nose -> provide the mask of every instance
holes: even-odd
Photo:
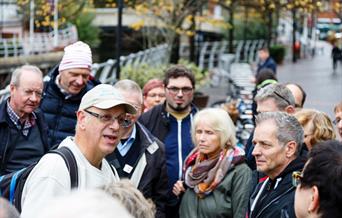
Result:
[[[76,83],[80,85],[83,85],[84,81],[84,79],[82,75],[78,75],[76,79]]]
[[[113,119],[109,127],[110,128],[116,131],[119,130],[120,126],[118,119],[114,119],[114,121]]]
[[[30,99],[32,102],[36,102],[39,101],[40,98],[36,92],[32,92],[31,97],[30,95]]]
[[[253,149],[252,154],[253,156],[257,156],[260,155],[260,152],[258,144],[255,144]]]
[[[205,138],[206,138],[204,133],[201,133],[199,136],[199,141],[203,142],[204,140],[205,142]]]
[[[180,89],[177,94],[177,96],[182,97],[183,96],[183,92],[182,89]]]

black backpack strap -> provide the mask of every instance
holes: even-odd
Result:
[[[75,158],[71,150],[67,147],[64,146],[59,148],[58,149],[49,151],[51,153],[55,153],[60,155],[64,160],[69,172],[70,176],[71,184],[71,188],[77,188],[78,186],[78,172],[77,163]]]

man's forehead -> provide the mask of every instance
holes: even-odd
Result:
[[[169,84],[168,82],[169,86],[171,84],[175,86],[187,84],[186,85],[192,86],[191,81],[188,77],[182,76],[179,77],[171,77],[169,80]]]
[[[280,111],[278,107],[277,106],[276,102],[274,98],[266,98],[266,99],[259,101],[257,101],[257,110],[259,113],[264,112],[273,112]]]
[[[62,71],[60,71],[60,74],[66,73],[79,74],[86,75],[88,75],[92,72],[89,69],[85,68],[73,68],[69,69],[66,69]]]

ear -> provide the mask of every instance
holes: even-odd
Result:
[[[314,186],[310,188],[311,193],[311,197],[310,204],[308,210],[310,212],[317,212],[319,208],[319,192],[317,186]]]
[[[84,130],[85,128],[85,124],[87,117],[86,117],[84,112],[82,111],[78,111],[76,112],[77,120],[77,125],[78,125],[80,129]]]
[[[294,106],[290,105],[285,108],[285,112],[289,114],[294,114],[296,111]]]
[[[10,92],[12,93],[16,88],[17,87],[13,84],[10,84]]]
[[[291,141],[287,143],[286,148],[286,157],[291,158],[289,157],[293,157],[296,153],[298,145],[297,144],[295,141]]]

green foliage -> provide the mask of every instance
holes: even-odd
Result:
[[[160,66],[151,66],[145,63],[140,65],[139,66],[139,67],[125,66],[121,71],[121,78],[119,79],[129,79],[133,80],[138,83],[142,88],[149,79],[156,78],[163,79],[164,75],[164,70],[165,70],[167,66],[166,65]]]
[[[154,78],[162,79],[163,81],[165,69],[166,70],[171,65],[152,66],[145,63],[138,66],[139,67],[125,66],[121,71],[121,79],[129,79],[133,80],[138,83],[142,88],[146,82],[151,79]],[[201,86],[205,83],[206,79],[206,71],[202,71],[198,66],[185,60],[181,60],[177,63],[183,65],[188,68],[191,69],[195,76],[196,82],[196,87],[200,87]]]
[[[100,43],[99,35],[100,33],[100,29],[92,24],[92,22],[95,17],[95,13],[91,12],[87,10],[88,11],[84,11],[72,22],[76,25],[78,32],[79,40],[80,40],[88,44],[92,47],[97,47]]]
[[[266,38],[267,30],[267,28],[264,22],[260,19],[250,19],[249,21],[248,19],[247,26],[243,20],[236,20],[234,23],[235,30],[234,31],[234,38],[237,40],[243,40],[244,38],[244,32],[246,35],[246,40],[250,40],[257,39]]]
[[[184,59],[180,59],[177,63],[183,65],[192,71],[195,76],[196,86],[197,88],[203,86],[206,81],[207,75],[207,71],[205,71],[201,69],[195,64]]]
[[[271,46],[269,50],[270,50],[270,55],[276,62],[277,63],[279,64],[283,62],[286,52],[286,50],[285,46],[278,44]]]

